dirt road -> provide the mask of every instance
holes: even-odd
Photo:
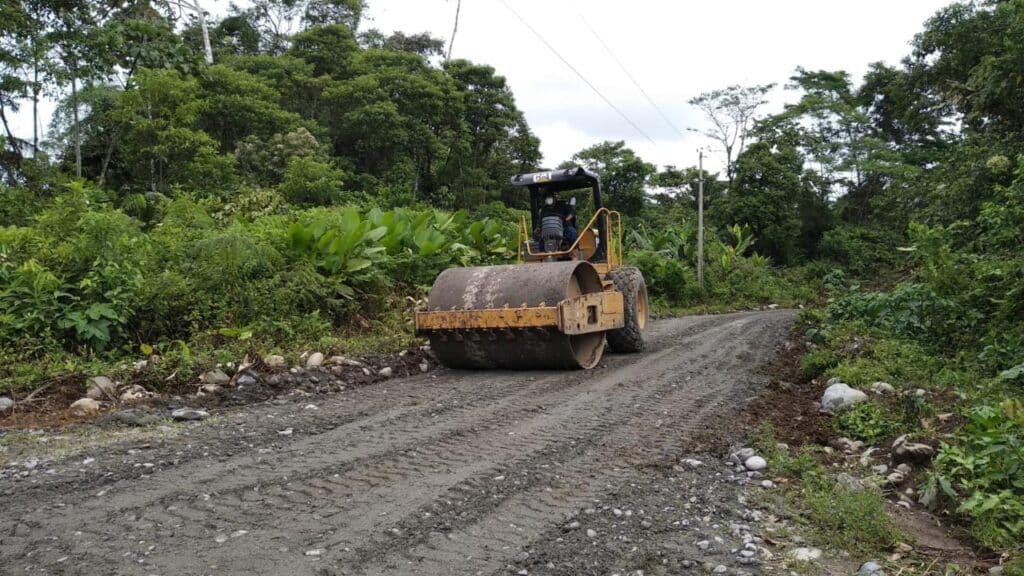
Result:
[[[0,574],[604,574],[641,570],[646,574],[671,573],[707,562],[728,565],[730,571],[758,572],[757,561],[743,562],[729,538],[749,533],[749,515],[717,464],[682,466],[680,460],[720,447],[733,434],[735,414],[765,383],[758,370],[784,341],[794,314],[781,311],[665,320],[651,326],[649,352],[633,356],[611,356],[592,372],[437,372],[322,396],[275,402],[232,411],[164,440],[117,445],[45,465],[41,474],[0,478]]]

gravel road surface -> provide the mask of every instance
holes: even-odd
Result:
[[[717,573],[759,573],[756,545],[750,545],[757,518],[745,506],[737,484],[720,462],[726,443],[735,436],[735,413],[761,391],[767,379],[759,370],[786,339],[795,315],[787,310],[663,320],[650,325],[648,351],[639,355],[606,357],[599,368],[584,372],[464,372],[443,370],[330,394],[274,401],[233,410],[159,439],[116,444],[39,466],[38,474],[0,476],[0,574],[248,575],[415,574],[673,574],[711,569]]]

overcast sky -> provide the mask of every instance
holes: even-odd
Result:
[[[498,0],[464,0],[452,56],[492,65],[507,78],[533,130],[541,138],[545,164],[552,167],[586,146],[605,140],[624,140],[646,160],[658,164],[695,165],[696,148],[711,144],[696,133],[681,136],[665,122],[624,74],[581,19],[581,15],[680,130],[704,127],[702,116],[685,102],[702,92],[734,84],[779,83],[772,105],[776,108],[795,96],[780,89],[797,66],[813,69],[845,69],[858,80],[873,61],[896,63],[910,51],[909,43],[926,19],[950,0],[712,0],[701,2],[690,0],[505,0],[609,99],[654,140],[653,144],[625,121],[571,71]],[[435,36],[450,39],[457,0],[369,0],[370,9],[362,27],[376,27],[383,31],[428,32]],[[18,134],[32,134],[28,105],[17,118]],[[213,14],[225,13],[229,0],[204,0]],[[720,168],[720,161],[713,161],[709,168]]]

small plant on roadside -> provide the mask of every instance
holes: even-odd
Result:
[[[768,461],[770,470],[776,475],[784,477],[798,479],[806,475],[821,472],[821,465],[814,455],[812,449],[807,447],[796,449],[785,447],[777,441],[773,426],[770,422],[763,422],[752,435],[752,447]]]
[[[888,514],[884,500],[879,493],[865,489],[855,489],[837,483],[832,478],[816,475],[808,475],[803,481],[799,496],[793,500],[794,506],[803,512],[807,519],[817,531],[821,542],[850,553],[867,556],[889,549],[900,541],[901,535]]]
[[[882,440],[893,437],[899,434],[903,428],[898,420],[883,407],[875,403],[865,402],[856,405],[837,414],[833,421],[833,427],[838,434],[856,440],[860,440],[872,445],[876,445]]]
[[[955,500],[958,495],[963,499],[955,511],[973,519],[972,533],[983,544],[992,548],[1013,547],[1020,549],[1024,538],[1024,430],[1024,404],[1019,400],[1009,399],[997,404],[985,404],[974,407],[967,412],[968,421],[949,443],[943,444],[935,462],[935,473],[928,486],[933,496]]]

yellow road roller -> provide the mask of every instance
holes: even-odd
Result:
[[[622,215],[603,206],[600,180],[596,173],[579,167],[513,176],[511,184],[527,188],[530,202],[530,222],[523,216],[518,225],[518,259],[517,264],[447,269],[433,283],[425,310],[415,313],[416,334],[427,337],[438,360],[447,367],[470,369],[590,369],[600,361],[606,344],[613,352],[634,353],[643,351],[648,312],[646,284],[638,269],[622,265]],[[573,190],[592,193],[594,213],[584,227],[577,226]]]

